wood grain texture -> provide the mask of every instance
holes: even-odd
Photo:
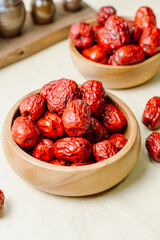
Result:
[[[72,13],[65,11],[61,2],[56,3],[56,13],[55,17],[54,22],[46,25],[35,25],[31,16],[30,12],[28,12],[26,18],[25,22],[24,27],[20,36],[13,38],[0,38],[0,69],[9,65],[16,62],[26,58],[52,45],[67,38],[69,29],[72,24],[77,21],[81,21],[92,17],[96,15],[96,12],[89,6],[83,2],[82,4],[82,8],[80,11]]]
[[[87,79],[93,79],[98,80],[102,82],[104,87],[110,89],[122,89],[134,87],[142,84],[146,82],[152,78],[157,73],[160,68],[160,53],[158,53],[146,60],[140,63],[134,65],[122,66],[112,66],[104,64],[100,64],[89,60],[82,56],[75,47],[72,43],[70,39],[69,38],[69,42],[71,55],[73,62],[80,73]],[[94,24],[96,23],[95,18],[88,20],[87,22]],[[122,17],[125,19],[131,19],[133,18],[126,17]]]
[[[107,94],[113,102],[123,113],[126,117],[128,122],[126,132],[125,130],[125,135],[128,140],[124,148],[112,157],[104,161],[95,164],[83,166],[75,167],[56,166],[36,159],[24,152],[14,141],[11,135],[11,128],[13,120],[19,113],[18,107],[22,98],[13,106],[5,120],[2,137],[3,149],[7,160],[13,170],[23,179],[31,184],[35,187],[41,190],[52,194],[66,196],[82,196],[94,194],[104,191],[114,186],[123,180],[131,171],[136,163],[139,154],[141,143],[139,127],[133,114],[126,104],[116,96],[108,92]]]

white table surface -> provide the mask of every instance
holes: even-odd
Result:
[[[0,218],[0,239],[5,240],[74,240],[95,240],[99,239],[116,240],[160,240],[160,229],[159,225],[160,217],[160,164],[149,160],[144,144],[146,138],[151,132],[144,127],[141,122],[141,116],[145,105],[149,98],[156,95],[160,97],[160,70],[157,75],[147,83],[139,87],[126,90],[117,90],[111,91],[126,102],[134,113],[139,123],[142,136],[142,147],[138,162],[133,170],[124,181],[114,188],[101,194],[95,196],[79,198],[74,198],[60,197],[44,193],[34,188],[19,178],[8,165],[2,150],[2,143],[0,143],[0,187],[4,192],[6,196],[5,212],[3,218]],[[75,68],[70,57],[67,40],[55,45],[27,59],[6,68],[0,71],[0,133],[1,133],[5,117],[12,106],[20,97],[29,92],[42,86],[49,81],[63,77],[74,79],[79,83],[86,81]],[[132,1],[126,0],[86,0],[90,5],[97,10],[103,5],[113,5],[117,10],[119,15],[128,15],[133,16],[138,8],[144,4],[152,7],[157,15],[158,23],[160,25],[160,0],[136,0]],[[26,8],[29,8],[29,0],[25,0]]]

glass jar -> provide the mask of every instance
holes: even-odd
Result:
[[[81,0],[63,0],[63,5],[66,11],[75,12],[80,10],[81,8]]]
[[[20,34],[24,24],[26,13],[24,4],[22,0],[0,0],[0,35],[3,37],[13,37],[19,34]]]
[[[46,24],[52,22],[55,14],[55,5],[53,1],[51,0],[32,0],[32,11],[31,11],[34,22],[38,24]]]

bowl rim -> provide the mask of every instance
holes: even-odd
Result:
[[[106,69],[111,69],[115,70],[116,69],[120,70],[129,69],[129,68],[132,69],[136,69],[138,67],[142,67],[147,64],[150,64],[150,62],[155,61],[160,58],[160,52],[159,52],[145,60],[139,63],[134,64],[130,65],[113,66],[111,65],[103,64],[92,61],[84,57],[77,49],[73,44],[70,38],[71,37],[68,37],[70,49],[76,56],[85,62],[86,60],[86,64],[90,64],[94,66],[92,67],[102,68],[103,70]]]
[[[33,91],[25,95],[16,102],[12,107],[6,117],[3,128],[3,135],[5,134],[10,146],[14,149],[14,151],[26,161],[32,164],[46,169],[51,170],[62,172],[74,173],[77,172],[82,171],[84,172],[89,170],[100,169],[108,165],[113,164],[121,160],[122,157],[127,154],[127,152],[131,149],[134,144],[136,140],[139,129],[139,127],[136,119],[134,115],[126,103],[123,102],[120,98],[113,94],[105,90],[108,97],[120,107],[124,112],[128,119],[127,121],[130,121],[130,135],[126,144],[122,150],[121,150],[113,156],[103,161],[97,163],[81,166],[75,166],[71,167],[65,166],[59,166],[44,162],[33,157],[27,153],[22,149],[19,146],[14,140],[11,133],[11,128],[13,121],[13,117],[17,111],[19,107],[19,105],[22,100],[23,99],[31,94],[39,94],[40,90],[40,89]]]

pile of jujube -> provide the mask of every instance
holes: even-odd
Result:
[[[12,127],[12,136],[15,141],[23,150],[40,160],[51,164],[63,166],[81,166],[98,162],[105,160],[116,154],[118,152],[126,145],[127,140],[123,133],[125,130],[127,125],[127,121],[124,115],[112,102],[106,95],[106,93],[101,82],[94,80],[87,80],[80,88],[75,81],[63,78],[58,80],[52,81],[42,87],[39,94],[31,94],[24,98],[19,105],[20,115],[14,121]]]
[[[69,35],[71,40],[73,44],[84,57],[90,60],[98,63],[112,65],[112,66],[129,65],[136,64],[141,62],[160,51],[160,29],[156,25],[156,17],[152,9],[148,7],[144,6],[139,8],[135,15],[134,21],[130,20],[126,20],[121,17],[116,15],[116,11],[113,7],[109,6],[104,6],[98,11],[97,16],[97,25],[92,25],[88,23],[82,22],[78,22],[72,25],[70,29]]]

